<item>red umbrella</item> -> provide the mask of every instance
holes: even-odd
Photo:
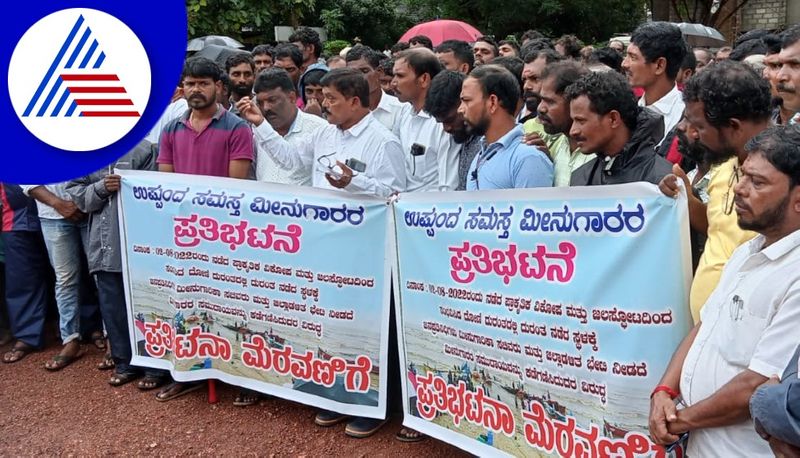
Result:
[[[418,24],[414,26],[402,35],[399,41],[409,41],[409,39],[417,35],[424,35],[430,38],[435,47],[447,40],[460,40],[472,42],[484,34],[469,24],[460,21],[452,20],[435,20],[429,22]]]

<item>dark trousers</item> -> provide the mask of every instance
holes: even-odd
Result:
[[[0,339],[5,333],[10,331],[8,320],[8,315],[6,302],[5,295],[5,263],[0,261]]]
[[[115,363],[117,373],[123,373],[129,371],[132,352],[124,290],[123,277],[121,273],[109,272],[96,272],[94,275],[97,287],[100,309],[106,328],[107,336],[111,346],[111,353]]]
[[[41,232],[13,231],[2,233],[5,249],[6,300],[12,333],[16,339],[39,349],[43,344],[43,331],[47,299],[47,277],[50,266]]]

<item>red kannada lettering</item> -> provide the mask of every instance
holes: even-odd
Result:
[[[548,282],[569,283],[574,275],[577,247],[571,242],[565,241],[558,244],[558,252],[548,252],[546,244],[538,244],[533,252],[519,251],[516,244],[510,243],[506,249],[492,249],[482,244],[471,244],[465,241],[462,246],[451,246],[447,249],[452,253],[450,263],[451,268],[450,273],[453,280],[459,283],[471,283],[478,273],[486,275],[492,273],[503,278],[504,284],[509,284],[512,277],[521,276],[526,279],[532,278],[539,280],[545,278]]]

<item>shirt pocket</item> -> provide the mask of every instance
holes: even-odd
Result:
[[[747,295],[734,293],[728,295],[723,307],[721,321],[727,326],[723,333],[719,335],[718,339],[721,357],[725,360],[734,365],[742,367],[748,367],[757,345],[768,325],[770,304],[768,299],[760,298],[757,294]]]

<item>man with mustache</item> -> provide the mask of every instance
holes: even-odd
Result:
[[[236,102],[242,98],[251,96],[256,72],[256,67],[252,55],[243,52],[234,54],[227,58],[226,63],[226,72],[231,80],[230,93],[229,111],[238,116],[239,114],[236,108]]]
[[[565,58],[552,49],[543,49],[527,53],[523,57],[524,64],[522,72],[523,88],[523,100],[525,105],[521,120],[522,123],[530,123],[525,129],[526,132],[531,132],[542,131],[541,126],[534,127],[535,121],[531,123],[536,117],[538,105],[540,104],[541,75],[547,65],[563,60]]]
[[[783,101],[783,108],[796,114],[790,120],[790,124],[797,124],[800,120],[800,85],[800,25],[796,25],[785,32],[782,37],[782,48],[778,58],[780,65],[780,69],[777,74],[777,90]]]
[[[554,165],[554,186],[569,186],[572,173],[584,164],[592,159],[592,155],[583,154],[577,146],[577,142],[568,136],[572,125],[569,106],[564,94],[567,87],[589,73],[589,69],[574,61],[568,60],[547,65],[541,75],[538,111],[537,120],[526,123],[525,128],[537,123],[542,127],[538,134],[546,144]]]
[[[506,69],[495,65],[486,65],[476,68],[464,81],[461,91],[461,104],[457,111],[464,117],[468,133],[482,137],[480,150],[473,161],[468,173],[466,186],[467,190],[479,190],[542,187],[553,186],[553,167],[548,157],[538,149],[522,142],[523,127],[516,123],[516,106],[519,99],[519,84],[515,77]]]
[[[570,185],[577,186],[619,184],[643,181],[658,183],[670,170],[670,164],[654,151],[655,144],[662,136],[663,123],[660,116],[643,107],[638,107],[633,93],[624,77],[616,72],[589,73],[569,86],[565,92],[569,105],[572,122],[570,135],[584,154],[592,154],[596,156],[576,170],[572,175]]]
[[[742,230],[755,231],[758,235],[735,250],[725,266],[718,284],[701,312],[701,319],[680,344],[659,383],[652,391],[649,424],[650,435],[657,444],[672,444],[688,433],[687,457],[725,456],[773,457],[768,442],[760,440],[750,416],[750,400],[756,389],[774,375],[783,372],[797,344],[797,330],[800,325],[800,188],[800,132],[796,126],[775,126],[757,135],[745,148],[746,158],[741,167],[741,177],[732,190],[737,223]],[[675,399],[680,396],[685,407],[678,410]]]
[[[316,132],[328,124],[322,117],[300,111],[296,104],[297,95],[294,84],[286,71],[279,68],[270,68],[262,71],[257,77],[254,85],[255,95],[255,102],[263,117],[278,134],[291,144],[296,145],[309,139]],[[285,170],[278,166],[270,156],[260,149],[257,153],[256,170],[256,179],[262,181],[303,186],[311,186],[311,175],[308,170],[301,169],[290,171]]]
[[[703,254],[699,262],[691,288],[690,305],[695,323],[700,317],[700,311],[719,280],[722,269],[735,249],[756,235],[737,226],[733,209],[733,187],[739,178],[739,168],[747,157],[745,144],[768,126],[770,113],[770,96],[768,83],[746,64],[734,61],[716,62],[688,80],[683,95],[686,104],[685,119],[689,134],[708,149],[710,162],[720,164],[709,183],[708,190],[709,200],[707,206],[689,196],[690,221],[693,227],[707,227],[707,240]],[[659,187],[665,195],[676,197],[678,192],[677,178],[681,179],[688,190],[689,184],[684,171],[676,164],[672,175],[665,177]]]

